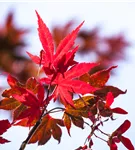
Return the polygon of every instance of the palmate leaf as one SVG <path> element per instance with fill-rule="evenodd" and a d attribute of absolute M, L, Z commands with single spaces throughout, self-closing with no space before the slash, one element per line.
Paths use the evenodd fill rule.
<path fill-rule="evenodd" d="M 51 115 L 46 115 L 43 119 L 37 130 L 35 132 L 31 139 L 30 138 L 29 145 L 30 143 L 34 143 L 38 142 L 38 145 L 44 145 L 51 137 L 52 135 L 54 139 L 55 139 L 60 143 L 62 132 L 60 126 L 64 126 L 63 121 L 59 119 L 55 119 L 50 116 Z"/>
<path fill-rule="evenodd" d="M 12 96 L 21 103 L 24 104 L 18 108 L 16 108 L 18 109 L 14 111 L 17 111 L 18 110 L 20 114 L 17 119 L 22 119 L 27 117 L 29 118 L 29 122 L 27 123 L 31 124 L 31 123 L 34 119 L 38 119 L 39 118 L 41 114 L 41 109 L 39 108 L 42 108 L 44 104 L 44 90 L 43 86 L 39 84 L 38 87 L 37 96 L 31 91 L 30 90 L 18 87 L 18 88 L 21 93 L 22 94 L 17 95 L 19 94 L 13 94 Z M 24 105 L 26 106 L 25 110 L 23 106 Z"/>
<path fill-rule="evenodd" d="M 58 84 L 53 94 L 54 94 L 54 97 L 55 99 L 60 96 L 62 103 L 65 105 L 69 104 L 73 106 L 73 103 L 72 99 L 71 95 L 70 97 L 71 93 L 75 93 L 82 94 L 91 93 L 95 91 L 96 89 L 88 84 L 84 82 L 77 80 L 62 80 L 62 82 Z"/>
<path fill-rule="evenodd" d="M 50 82 L 52 85 L 56 85 L 56 87 L 53 94 L 55 100 L 56 99 L 59 97 L 60 97 L 63 104 L 65 105 L 69 104 L 73 106 L 73 102 L 72 100 L 71 93 L 76 93 L 81 94 L 92 93 L 97 89 L 91 86 L 91 85 L 77 79 L 75 78 L 77 78 L 83 74 L 87 72 L 94 67 L 98 65 L 99 64 L 93 63 L 79 63 L 81 64 L 77 64 L 72 67 L 62 75 L 63 74 L 58 74 L 54 81 L 52 83 L 50 78 L 48 81 L 47 78 L 44 78 L 39 81 L 44 82 L 48 84 L 49 84 L 49 81 L 50 79 Z"/>
<path fill-rule="evenodd" d="M 28 119 L 27 124 L 28 122 L 27 126 L 31 126 L 31 122 L 32 124 L 33 120 L 37 120 L 40 116 L 41 115 L 41 111 L 44 105 L 44 96 L 45 92 L 44 90 L 44 86 L 39 83 L 38 83 L 36 79 L 32 77 L 27 80 L 25 85 L 21 85 L 16 79 L 11 76 L 8 76 L 8 83 L 9 83 L 11 87 L 9 90 L 5 90 L 2 95 L 5 97 L 7 97 L 0 101 L 0 108 L 6 110 L 14 110 L 12 111 L 13 117 L 13 123 L 19 122 L 17 121 L 21 119 L 22 119 L 21 122 L 23 122 L 23 119 Z M 18 124 L 19 126 L 19 123 Z M 21 123 L 20 124 L 21 126 Z"/>
<path fill-rule="evenodd" d="M 40 57 L 35 56 L 27 52 L 31 59 L 36 63 L 41 65 L 42 63 L 45 72 L 47 75 L 54 74 L 54 73 L 63 71 L 63 72 L 69 68 L 67 67 L 74 65 L 75 61 L 73 61 L 74 55 L 78 48 L 79 47 L 73 48 L 73 47 L 75 39 L 80 28 L 83 24 L 83 22 L 74 30 L 62 40 L 56 50 L 56 53 L 54 53 L 54 46 L 52 36 L 49 30 L 46 25 L 43 21 L 42 19 L 36 11 L 38 19 L 38 28 L 39 36 L 41 43 L 43 47 L 43 49 L 40 53 Z M 63 69 L 64 67 L 64 71 Z"/>

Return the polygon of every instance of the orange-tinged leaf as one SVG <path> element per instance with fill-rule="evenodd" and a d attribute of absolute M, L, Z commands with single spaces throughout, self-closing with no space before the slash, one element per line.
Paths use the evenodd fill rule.
<path fill-rule="evenodd" d="M 79 117 L 79 116 L 88 118 L 88 114 L 89 110 L 87 106 L 85 106 L 81 108 L 76 109 L 78 108 L 72 108 L 74 107 L 69 108 L 71 107 L 68 108 L 68 106 L 65 111 L 67 113 L 75 117 Z"/>
<path fill-rule="evenodd" d="M 64 112 L 63 118 L 64 124 L 66 126 L 69 136 L 70 134 L 71 122 L 71 120 L 69 116 L 65 113 Z"/>
<path fill-rule="evenodd" d="M 67 123 L 67 127 L 66 125 L 69 134 L 70 136 L 70 122 L 72 121 L 72 122 L 74 125 L 83 129 L 83 127 L 84 121 L 82 117 L 84 115 L 82 115 L 84 111 L 86 113 L 88 114 L 86 109 L 84 110 L 83 111 L 83 112 L 82 112 L 81 108 L 80 110 L 71 109 L 69 108 L 68 110 L 68 107 L 65 111 L 66 116 L 67 114 L 66 118 L 67 120 L 65 121 L 68 121 Z M 72 120 L 69 122 L 69 119 Z"/>
<path fill-rule="evenodd" d="M 15 87 L 13 87 L 13 88 L 5 90 L 2 94 L 3 97 L 8 97 L 8 98 L 14 94 L 21 94 L 19 90 Z"/>
<path fill-rule="evenodd" d="M 88 73 L 86 73 L 79 77 L 80 80 L 85 82 L 89 83 L 90 78 L 90 74 Z"/>
<path fill-rule="evenodd" d="M 71 117 L 73 124 L 78 127 L 84 129 L 84 121 L 82 117 Z"/>
<path fill-rule="evenodd" d="M 5 89 L 7 90 L 3 91 L 2 96 L 4 97 L 8 97 L 8 98 L 12 95 L 13 91 L 13 89 Z"/>
<path fill-rule="evenodd" d="M 52 134 L 54 139 L 55 139 L 60 143 L 62 133 L 61 128 L 55 123 L 57 122 L 52 122 L 51 124 L 52 130 Z"/>
<path fill-rule="evenodd" d="M 60 119 L 55 119 L 50 116 L 51 115 L 46 115 L 43 119 L 37 130 L 35 132 L 29 142 L 29 143 L 33 143 L 38 142 L 38 145 L 43 145 L 51 138 L 51 134 L 59 143 L 61 138 L 62 133 L 61 128 L 60 129 L 59 124 L 61 127 Z"/>
<path fill-rule="evenodd" d="M 29 118 L 25 118 L 23 119 L 22 119 L 18 121 L 13 124 L 14 126 L 18 126 L 29 127 L 34 126 L 37 120 L 33 120 L 30 124 L 29 122 Z"/>
<path fill-rule="evenodd" d="M 77 126 L 81 127 L 82 129 L 83 127 L 83 121 L 82 117 L 88 118 L 89 117 L 90 109 L 90 108 L 93 104 L 93 101 L 92 103 L 90 102 L 94 99 L 93 98 L 92 96 L 84 96 L 84 97 L 77 99 L 73 101 L 74 103 L 74 107 L 73 107 L 69 105 L 66 106 L 65 112 L 63 116 L 63 120 L 69 134 L 70 136 L 71 121 Z"/>
<path fill-rule="evenodd" d="M 26 82 L 26 88 L 34 92 L 35 94 L 37 92 L 36 85 L 38 84 L 36 79 L 33 77 L 29 78 Z"/>
<path fill-rule="evenodd" d="M 1 101 L 0 108 L 7 109 L 5 110 L 10 110 L 15 109 L 13 112 L 13 122 L 14 122 L 21 119 L 28 118 L 29 118 L 29 122 L 28 120 L 29 125 L 35 120 L 39 118 L 41 114 L 41 109 L 43 108 L 44 102 L 44 86 L 37 82 L 38 81 L 34 78 L 32 77 L 28 79 L 25 85 L 21 86 L 20 85 L 12 86 L 11 89 L 7 90 L 3 92 L 3 96 L 8 97 Z M 10 98 L 11 97 L 13 98 Z"/>
<path fill-rule="evenodd" d="M 110 76 L 110 71 L 118 66 L 112 66 L 112 67 L 106 70 L 102 70 L 95 73 L 90 76 L 89 82 L 92 86 L 97 87 L 101 87 L 105 85 L 108 80 Z"/>
<path fill-rule="evenodd" d="M 92 106 L 94 102 L 94 97 L 92 96 L 84 96 L 78 99 L 75 99 L 74 102 L 74 107 L 77 109 L 82 108 L 89 105 L 90 106 Z"/>
<path fill-rule="evenodd" d="M 19 102 L 13 98 L 4 98 L 4 99 L 0 101 L 0 109 L 8 110 L 12 110 L 16 108 L 16 107 L 20 105 L 20 102 Z"/>
<path fill-rule="evenodd" d="M 20 118 L 21 119 L 23 118 L 19 116 L 21 116 L 21 114 L 28 108 L 23 104 L 21 104 L 14 110 L 13 115 L 13 121 L 15 121 Z"/>

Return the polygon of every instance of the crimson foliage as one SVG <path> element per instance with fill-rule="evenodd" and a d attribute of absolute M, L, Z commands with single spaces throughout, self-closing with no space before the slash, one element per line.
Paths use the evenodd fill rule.
<path fill-rule="evenodd" d="M 100 127 L 104 125 L 106 121 L 110 120 L 114 121 L 113 117 L 115 113 L 124 115 L 128 113 L 120 107 L 112 108 L 111 106 L 115 98 L 121 94 L 125 94 L 127 92 L 121 90 L 116 87 L 112 86 L 106 84 L 110 77 L 110 71 L 118 66 L 113 66 L 108 69 L 104 69 L 91 74 L 87 73 L 99 65 L 99 63 L 80 63 L 74 60 L 74 56 L 78 49 L 78 46 L 74 46 L 74 42 L 80 29 L 84 22 L 83 22 L 74 30 L 63 39 L 59 44 L 55 51 L 55 47 L 52 36 L 49 30 L 37 12 L 36 11 L 38 19 L 38 28 L 39 38 L 44 49 L 40 51 L 40 56 L 34 56 L 28 52 L 28 54 L 32 60 L 34 62 L 40 66 L 39 69 L 42 69 L 44 73 L 42 78 L 38 77 L 36 78 L 32 77 L 28 78 L 25 84 L 20 83 L 14 76 L 8 75 L 7 80 L 10 88 L 5 90 L 2 94 L 3 98 L 0 102 L 0 109 L 8 110 L 12 110 L 13 116 L 13 120 L 10 124 L 8 120 L 0 120 L 0 135 L 7 131 L 6 130 L 12 126 L 19 126 L 30 127 L 31 129 L 26 140 L 21 144 L 20 150 L 25 149 L 26 145 L 32 143 L 38 142 L 38 145 L 43 145 L 47 143 L 52 137 L 60 143 L 62 132 L 61 128 L 66 127 L 69 134 L 71 136 L 70 130 L 73 125 L 80 128 L 84 129 L 84 124 L 89 125 L 89 134 L 87 135 L 87 139 L 84 145 L 75 150 L 84 150 L 88 148 L 91 149 L 94 143 L 93 136 L 105 141 L 111 150 L 117 150 L 117 143 L 122 142 L 127 149 L 134 150 L 134 148 L 129 138 L 124 137 L 123 135 L 129 128 L 131 124 L 129 120 L 125 120 L 124 123 L 113 132 L 108 134 L 101 130 Z M 59 100 L 62 105 L 61 107 L 56 107 L 49 110 L 48 107 L 51 100 L 57 101 Z M 51 113 L 56 113 L 61 111 L 63 117 L 58 119 L 51 116 Z M 108 138 L 105 139 L 99 137 L 94 131 L 99 131 Z M 1 144 L 5 143 L 9 141 L 0 137 L 0 142 Z M 74 94 L 79 98 L 74 99 Z M 84 121 L 86 117 L 87 119 L 88 122 Z"/>

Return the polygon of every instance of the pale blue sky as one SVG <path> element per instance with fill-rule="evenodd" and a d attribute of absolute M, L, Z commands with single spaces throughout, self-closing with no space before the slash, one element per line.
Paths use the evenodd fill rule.
<path fill-rule="evenodd" d="M 10 9 L 14 9 L 15 13 L 16 22 L 18 26 L 31 27 L 33 32 L 26 39 L 29 44 L 26 50 L 34 54 L 38 54 L 41 48 L 41 45 L 39 41 L 37 31 L 36 32 L 37 24 L 37 20 L 35 10 L 37 10 L 50 29 L 55 23 L 63 23 L 73 18 L 77 19 L 79 23 L 85 20 L 85 25 L 84 23 L 83 28 L 92 28 L 97 25 L 101 27 L 101 35 L 112 35 L 117 33 L 124 32 L 128 40 L 132 42 L 132 46 L 128 50 L 128 61 L 119 63 L 117 69 L 117 76 L 113 76 L 110 81 L 111 84 L 120 88 L 123 90 L 127 89 L 128 91 L 126 95 L 123 95 L 117 98 L 113 106 L 119 106 L 123 108 L 129 112 L 129 114 L 125 116 L 116 116 L 118 119 L 112 123 L 112 122 L 105 127 L 105 131 L 110 131 L 116 128 L 121 123 L 126 119 L 131 120 L 132 126 L 125 135 L 131 138 L 131 140 L 135 146 L 135 122 L 134 118 L 135 110 L 134 106 L 135 104 L 134 99 L 135 69 L 134 71 L 135 65 L 135 3 L 123 3 L 117 2 L 113 3 L 109 2 L 108 3 L 102 2 L 99 3 L 95 2 L 53 2 L 35 3 L 21 3 L 23 2 L 16 3 L 10 2 L 4 3 L 0 3 L 0 22 L 4 19 Z M 51 150 L 55 148 L 55 150 L 72 150 L 83 144 L 85 138 L 89 132 L 88 129 L 83 131 L 77 128 L 73 128 L 71 131 L 72 137 L 70 138 L 64 128 L 64 134 L 62 137 L 61 143 L 58 146 L 57 141 L 51 140 L 44 146 L 39 149 L 41 150 Z M 10 129 L 4 136 L 13 142 L 5 145 L 0 145 L 0 149 L 5 150 L 18 150 L 21 143 L 27 135 L 27 131 L 19 127 L 15 127 L 14 129 Z M 99 141 L 101 140 L 96 140 L 94 150 L 107 150 L 106 144 Z M 36 150 L 37 146 L 35 145 L 31 145 L 26 148 L 26 150 Z M 120 145 L 120 150 L 126 149 Z"/>

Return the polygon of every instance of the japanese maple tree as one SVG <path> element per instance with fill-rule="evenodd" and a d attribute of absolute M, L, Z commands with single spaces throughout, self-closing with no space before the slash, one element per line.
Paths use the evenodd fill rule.
<path fill-rule="evenodd" d="M 113 133 L 106 133 L 100 129 L 108 121 L 115 121 L 114 117 L 115 113 L 125 115 L 129 112 L 119 107 L 112 108 L 112 104 L 117 96 L 121 94 L 125 94 L 127 90 L 123 91 L 116 87 L 106 84 L 110 77 L 110 72 L 118 66 L 111 66 L 110 68 L 90 73 L 92 69 L 97 67 L 101 64 L 92 62 L 86 63 L 87 62 L 80 63 L 74 60 L 74 57 L 79 47 L 78 45 L 75 45 L 75 40 L 80 29 L 84 22 L 83 22 L 78 26 L 60 42 L 58 46 L 56 47 L 53 41 L 52 35 L 38 13 L 36 12 L 38 20 L 38 30 L 39 38 L 43 47 L 39 56 L 35 56 L 28 52 L 27 52 L 33 62 L 39 65 L 39 71 L 42 70 L 42 78 L 38 73 L 38 77 L 31 77 L 27 79 L 26 83 L 22 83 L 16 78 L 9 74 L 7 77 L 7 81 L 10 87 L 10 88 L 5 90 L 2 94 L 3 98 L 0 102 L 0 109 L 8 110 L 12 110 L 12 114 L 13 118 L 11 122 L 7 120 L 0 120 L 0 135 L 7 131 L 7 129 L 13 126 L 22 126 L 30 128 L 27 138 L 22 143 L 19 150 L 24 150 L 27 144 L 36 143 L 39 145 L 45 145 L 52 137 L 60 143 L 62 134 L 62 128 L 65 127 L 69 135 L 71 135 L 70 129 L 74 125 L 79 128 L 83 129 L 86 124 L 89 128 L 88 134 L 83 145 L 75 150 L 81 150 L 92 149 L 93 144 L 95 144 L 93 137 L 99 138 L 107 144 L 110 150 L 117 150 L 120 142 L 129 150 L 135 150 L 129 138 L 122 135 L 129 129 L 131 124 L 129 120 L 125 120 L 123 124 L 118 127 Z M 48 107 L 51 101 L 55 102 L 59 100 L 61 106 L 50 109 Z M 53 118 L 52 113 L 61 112 L 62 116 L 61 118 Z M 0 136 L 0 143 L 3 144 L 10 141 Z M 96 131 L 98 131 L 107 137 L 105 139 L 99 136 Z"/>

